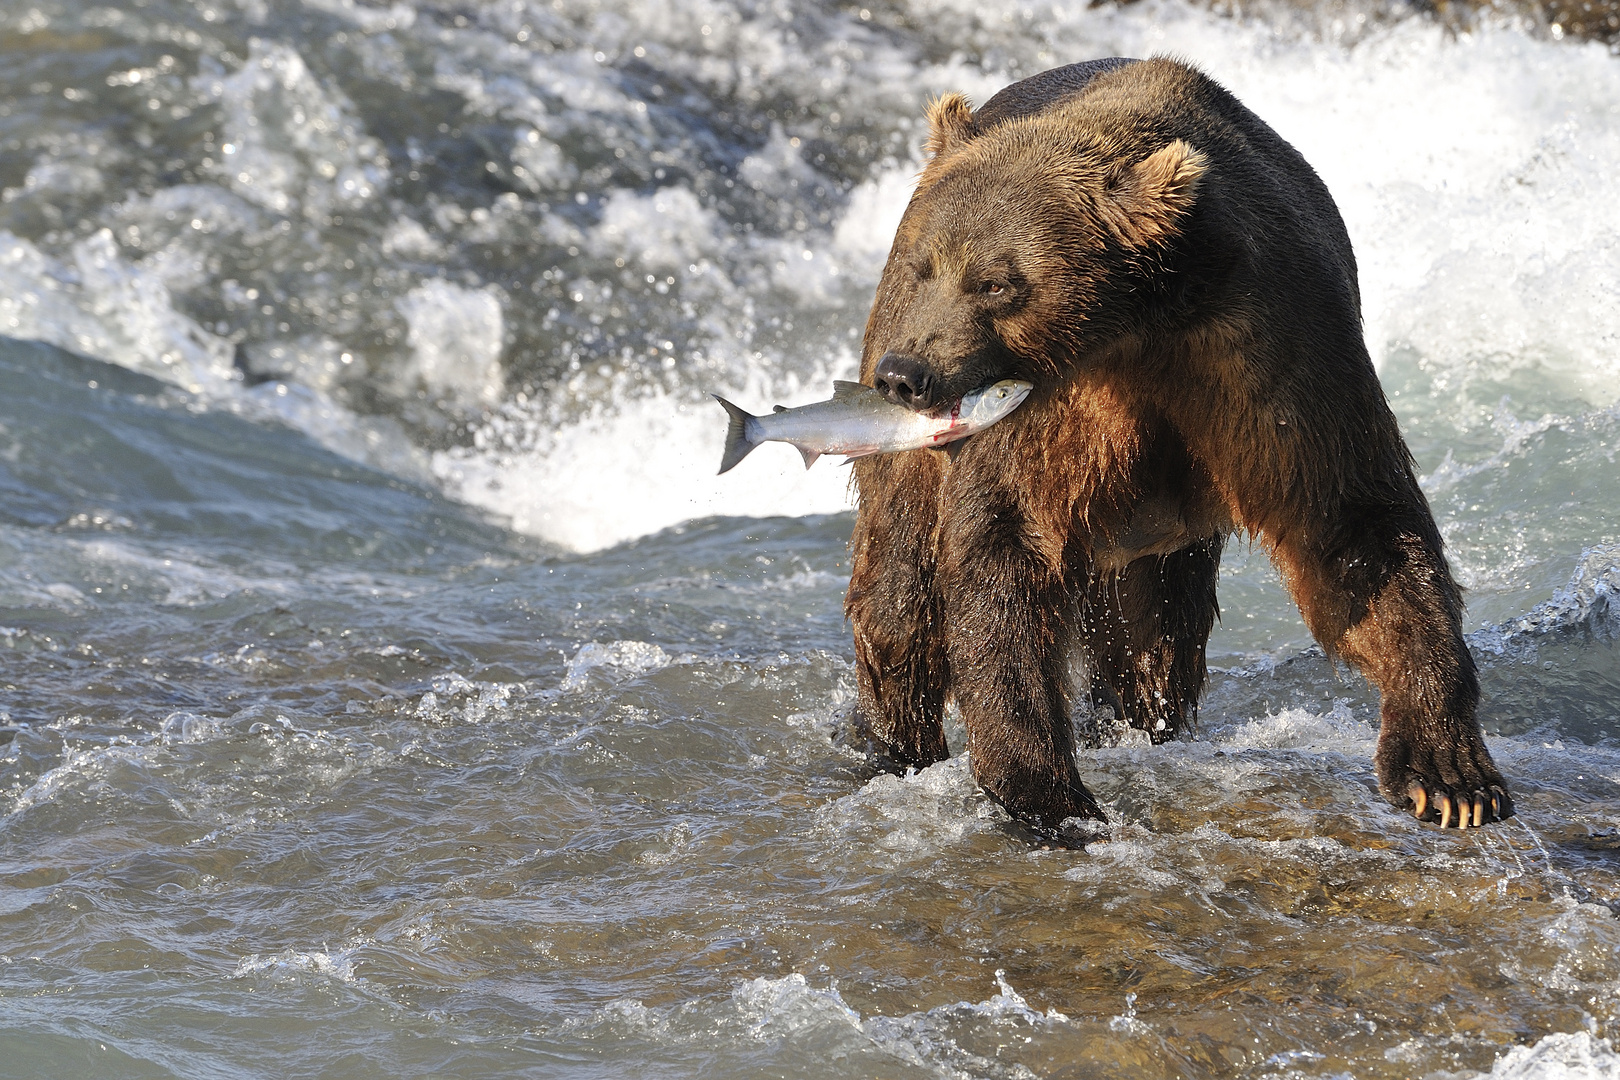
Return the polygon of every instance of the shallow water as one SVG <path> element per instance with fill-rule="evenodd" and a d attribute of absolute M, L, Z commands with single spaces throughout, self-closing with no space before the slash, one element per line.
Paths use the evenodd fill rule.
<path fill-rule="evenodd" d="M 1486 24 L 1468 35 L 1336 4 L 1235 19 L 1172 3 L 998 10 L 947 0 L 873 6 L 639 2 L 450 4 L 133 2 L 116 8 L 0 0 L 0 1069 L 0 1076 L 1195 1076 L 1615 1076 L 1620 1067 L 1620 600 L 1620 201 L 1620 62 L 1603 49 Z M 1492 751 L 1515 788 L 1517 818 L 1457 837 L 1394 814 L 1373 793 L 1374 694 L 1321 657 L 1258 551 L 1228 548 L 1209 690 L 1196 737 L 1160 749 L 1118 736 L 1079 764 L 1115 824 L 1111 843 L 1042 852 L 976 792 L 963 757 L 904 778 L 877 774 L 837 736 L 854 691 L 842 604 L 849 527 L 844 472 L 769 446 L 720 479 L 718 390 L 754 406 L 812 400 L 853 367 L 857 333 L 918 156 L 922 101 L 956 88 L 981 101 L 1009 80 L 1070 59 L 1162 51 L 1197 60 L 1303 149 L 1340 200 L 1361 260 L 1369 339 L 1464 584 Z"/>

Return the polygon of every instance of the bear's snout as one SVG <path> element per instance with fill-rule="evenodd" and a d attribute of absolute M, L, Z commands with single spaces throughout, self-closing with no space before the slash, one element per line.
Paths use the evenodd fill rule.
<path fill-rule="evenodd" d="M 936 406 L 940 381 L 928 365 L 917 357 L 890 351 L 879 360 L 874 376 L 874 387 L 892 402 L 919 411 L 928 411 Z"/>

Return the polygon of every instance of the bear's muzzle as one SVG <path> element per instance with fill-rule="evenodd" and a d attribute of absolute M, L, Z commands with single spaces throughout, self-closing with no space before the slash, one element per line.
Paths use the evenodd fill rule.
<path fill-rule="evenodd" d="M 940 380 L 925 362 L 911 355 L 890 351 L 879 360 L 874 373 L 874 387 L 890 401 L 925 413 L 937 406 Z"/>

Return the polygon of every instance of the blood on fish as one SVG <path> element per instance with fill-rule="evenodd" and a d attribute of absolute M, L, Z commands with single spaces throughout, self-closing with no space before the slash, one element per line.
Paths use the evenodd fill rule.
<path fill-rule="evenodd" d="M 959 426 L 960 411 L 962 406 L 962 399 L 957 399 L 953 404 L 949 414 L 950 426 L 943 430 L 931 436 L 931 440 L 937 444 L 945 440 L 947 436 L 955 432 Z"/>

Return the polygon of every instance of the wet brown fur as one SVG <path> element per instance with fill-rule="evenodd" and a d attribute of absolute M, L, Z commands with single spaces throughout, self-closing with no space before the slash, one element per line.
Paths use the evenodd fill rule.
<path fill-rule="evenodd" d="M 1219 86 L 1186 65 L 1166 60 L 1060 69 L 1005 90 L 975 114 L 959 94 L 930 105 L 930 158 L 898 231 L 865 331 L 863 382 L 891 351 L 923 360 L 950 398 L 1001 377 L 1027 378 L 1037 387 L 1018 413 L 965 443 L 953 463 L 931 449 L 863 459 L 854 466 L 860 498 L 846 611 L 854 626 L 860 717 L 883 752 L 897 764 L 923 766 L 947 757 L 940 716 L 948 696 L 960 704 L 977 781 L 1016 816 L 1050 835 L 1066 816 L 1100 817 L 1074 766 L 1068 662 L 1075 647 L 1086 652 L 1093 695 L 1162 742 L 1184 729 L 1198 707 L 1221 548 L 1228 534 L 1242 529 L 1266 545 L 1318 641 L 1359 667 L 1384 694 L 1377 767 L 1383 793 L 1403 805 L 1413 784 L 1460 801 L 1502 784 L 1475 722 L 1476 672 L 1461 637 L 1461 596 L 1446 567 L 1441 542 L 1362 340 L 1354 255 L 1331 196 L 1302 158 Z"/>

